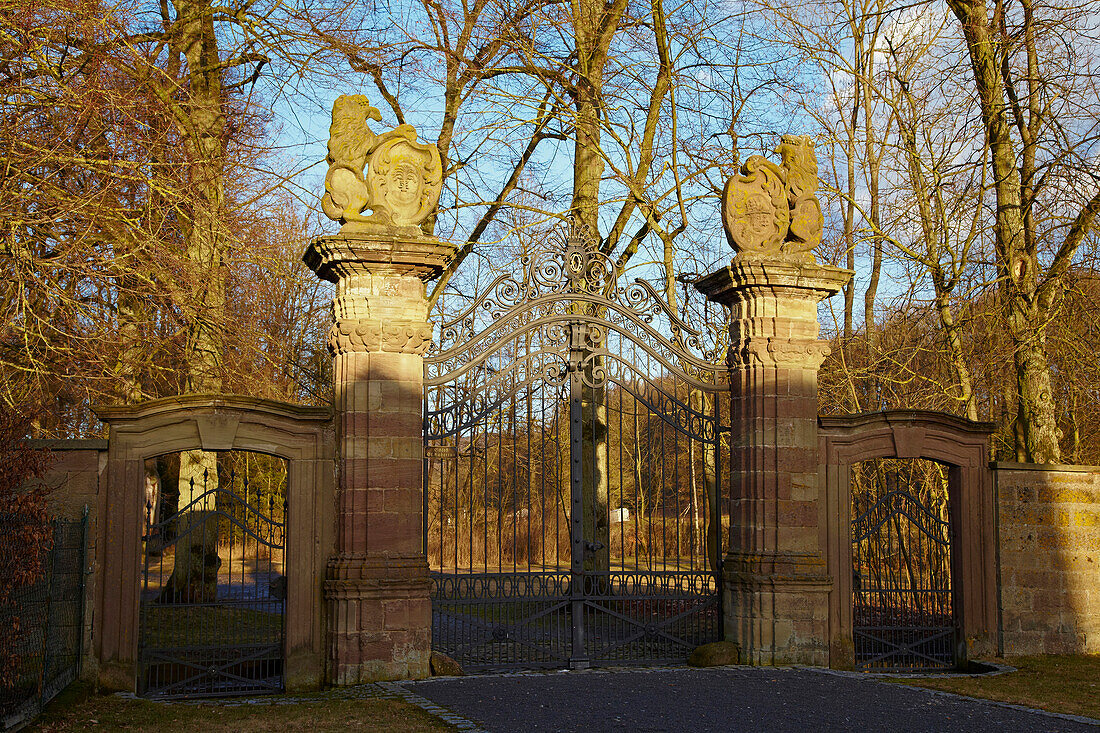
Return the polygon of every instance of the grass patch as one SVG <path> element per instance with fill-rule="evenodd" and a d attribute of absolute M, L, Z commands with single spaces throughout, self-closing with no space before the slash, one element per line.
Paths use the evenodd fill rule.
<path fill-rule="evenodd" d="M 279 704 L 280 696 L 271 696 L 263 702 L 231 707 L 219 704 L 166 704 L 91 693 L 88 685 L 74 684 L 55 699 L 29 730 L 47 733 L 94 730 L 101 731 L 146 731 L 150 733 L 236 733 L 243 731 L 262 733 L 305 731 L 312 733 L 347 733 L 351 731 L 374 733 L 428 733 L 456 729 L 405 701 L 387 699 L 336 699 L 319 694 L 312 696 L 295 696 L 304 701 L 291 704 Z"/>
<path fill-rule="evenodd" d="M 890 681 L 986 699 L 1022 705 L 1054 712 L 1077 715 L 1100 719 L 1100 655 L 1067 655 L 1063 656 L 1033 656 L 993 660 L 1017 668 L 1017 672 L 985 677 L 894 679 Z"/>

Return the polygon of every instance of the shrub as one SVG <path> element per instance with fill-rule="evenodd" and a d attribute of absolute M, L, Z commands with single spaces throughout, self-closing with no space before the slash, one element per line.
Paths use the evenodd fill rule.
<path fill-rule="evenodd" d="M 36 481 L 43 476 L 51 461 L 49 450 L 31 448 L 26 439 L 30 425 L 30 419 L 6 407 L 0 409 L 0 687 L 11 687 L 23 663 L 18 644 L 25 632 L 24 621 L 25 610 L 19 607 L 19 591 L 37 584 L 45 574 L 53 537 L 52 528 L 47 510 L 48 487 Z"/>

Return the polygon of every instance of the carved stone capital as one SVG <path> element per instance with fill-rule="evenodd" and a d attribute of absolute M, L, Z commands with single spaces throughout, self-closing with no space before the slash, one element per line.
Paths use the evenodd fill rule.
<path fill-rule="evenodd" d="M 422 555 L 381 555 L 343 554 L 331 558 L 327 564 L 324 591 L 326 597 L 360 597 L 364 595 L 377 594 L 380 590 L 401 591 L 412 590 L 426 592 L 429 581 L 428 563 Z"/>
<path fill-rule="evenodd" d="M 728 266 L 700 278 L 693 285 L 710 300 L 736 309 L 743 303 L 768 299 L 803 302 L 806 307 L 806 317 L 816 319 L 816 304 L 842 290 L 854 273 L 848 270 L 827 266 L 781 262 L 756 262 L 738 257 Z"/>
<path fill-rule="evenodd" d="M 311 242 L 303 256 L 303 261 L 321 278 L 336 283 L 347 278 L 360 275 L 414 276 L 426 282 L 439 276 L 456 251 L 455 245 L 436 239 L 395 236 L 337 235 L 319 237 Z"/>
<path fill-rule="evenodd" d="M 800 584 L 819 585 L 827 588 L 832 585 L 833 580 L 829 575 L 825 558 L 817 553 L 797 553 L 777 551 L 759 553 L 740 551 L 730 551 L 723 560 L 723 572 L 728 582 L 739 585 L 767 585 Z"/>
<path fill-rule="evenodd" d="M 329 346 L 334 355 L 352 352 L 383 352 L 424 354 L 428 349 L 432 340 L 432 329 L 427 323 L 411 321 L 382 321 L 370 319 L 340 320 L 330 329 Z"/>

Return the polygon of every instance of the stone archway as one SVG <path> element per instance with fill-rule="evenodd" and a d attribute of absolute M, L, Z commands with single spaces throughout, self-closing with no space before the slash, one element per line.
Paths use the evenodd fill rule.
<path fill-rule="evenodd" d="M 957 656 L 958 661 L 993 652 L 997 625 L 997 587 L 995 513 L 992 473 L 989 467 L 989 438 L 995 427 L 990 423 L 977 423 L 948 414 L 915 410 L 897 410 L 846 416 L 823 416 L 819 418 L 819 439 L 826 494 L 826 549 L 829 571 L 834 581 L 830 596 L 830 667 L 851 669 L 854 664 L 852 630 L 852 591 L 851 500 L 851 465 L 867 460 L 881 458 L 924 458 L 947 465 L 950 520 L 955 532 L 952 543 L 952 574 L 954 579 L 961 641 Z"/>
<path fill-rule="evenodd" d="M 287 620 L 285 644 L 285 680 L 287 690 L 318 688 L 324 681 L 325 643 L 321 588 L 326 563 L 334 548 L 334 433 L 331 408 L 301 406 L 245 396 L 183 395 L 131 405 L 95 408 L 97 416 L 110 426 L 106 485 L 99 497 L 98 547 L 101 560 L 95 591 L 96 632 L 94 642 L 99 684 L 106 689 L 131 690 L 135 689 L 138 636 L 139 590 L 141 571 L 145 459 L 162 454 L 190 450 L 218 451 L 235 450 L 269 454 L 287 460 Z"/>

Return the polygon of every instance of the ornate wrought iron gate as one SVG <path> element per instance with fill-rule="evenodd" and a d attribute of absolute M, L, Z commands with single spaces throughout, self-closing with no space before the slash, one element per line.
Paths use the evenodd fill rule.
<path fill-rule="evenodd" d="M 714 353 L 702 349 L 700 334 L 681 320 L 646 281 L 618 284 L 613 263 L 578 237 L 525 254 L 521 273 L 501 275 L 442 329 L 425 363 L 425 538 L 432 574 L 433 646 L 470 668 L 552 667 L 683 660 L 696 645 L 721 637 L 719 600 L 720 488 L 723 484 L 720 415 L 727 389 Z"/>
<path fill-rule="evenodd" d="M 284 570 L 286 469 L 283 460 L 257 454 L 205 454 L 208 465 L 175 496 L 179 471 L 165 470 L 163 457 L 147 463 L 145 559 L 140 607 L 139 695 L 161 698 L 234 695 L 281 691 L 283 687 L 283 650 L 286 585 Z"/>
<path fill-rule="evenodd" d="M 950 669 L 955 667 L 956 628 L 952 590 L 950 527 L 947 509 L 947 488 L 944 467 L 930 461 L 882 459 L 853 466 L 852 492 L 853 496 L 852 526 L 855 660 L 857 669 L 881 671 L 925 671 Z"/>

